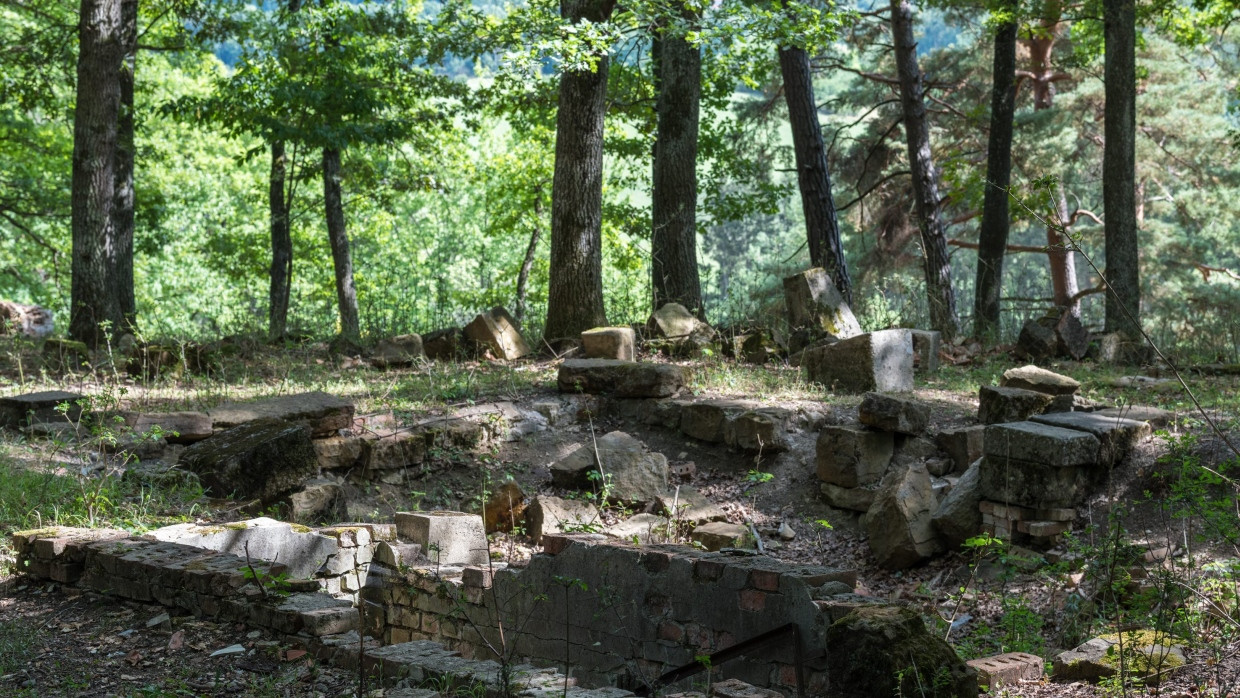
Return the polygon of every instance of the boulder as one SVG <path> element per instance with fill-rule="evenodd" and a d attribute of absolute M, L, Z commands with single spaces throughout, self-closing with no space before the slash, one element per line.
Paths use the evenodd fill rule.
<path fill-rule="evenodd" d="M 54 330 L 54 317 L 52 311 L 35 305 L 28 305 L 7 301 L 0 301 L 0 335 L 8 334 L 17 335 L 39 339 L 49 337 Z"/>
<path fill-rule="evenodd" d="M 915 372 L 924 374 L 937 373 L 939 366 L 939 355 L 941 344 L 941 333 L 937 331 L 921 330 L 909 330 L 912 334 L 914 353 Z"/>
<path fill-rule="evenodd" d="M 1146 422 L 1099 414 L 1095 412 L 1067 412 L 1036 416 L 1030 421 L 1085 432 L 1095 436 L 1100 443 L 1099 463 L 1105 466 L 1113 465 L 1121 461 L 1139 441 L 1151 433 L 1151 428 Z"/>
<path fill-rule="evenodd" d="M 290 519 L 300 522 L 316 522 L 331 523 L 343 521 L 348 518 L 344 488 L 333 480 L 316 479 L 308 481 L 300 488 L 287 496 L 285 505 Z"/>
<path fill-rule="evenodd" d="M 1034 391 L 1054 396 L 1063 395 L 1073 395 L 1079 392 L 1080 384 L 1078 380 L 1030 364 L 1005 371 L 1000 380 L 1000 386 Z"/>
<path fill-rule="evenodd" d="M 1064 312 L 1056 323 L 1054 329 L 1058 342 L 1059 354 L 1077 360 L 1084 358 L 1090 349 L 1091 336 L 1078 315 L 1071 312 Z"/>
<path fill-rule="evenodd" d="M 942 545 L 932 525 L 932 515 L 938 505 L 927 468 L 919 464 L 903 470 L 894 470 L 885 477 L 866 516 L 866 529 L 870 546 L 880 566 L 889 569 L 905 569 L 942 551 Z"/>
<path fill-rule="evenodd" d="M 544 535 L 582 531 L 595 532 L 602 529 L 600 513 L 594 504 L 580 500 L 566 499 L 540 494 L 532 499 L 526 511 L 526 525 L 528 534 L 534 543 L 538 544 Z"/>
<path fill-rule="evenodd" d="M 455 511 L 431 511 L 427 512 L 399 512 L 394 516 L 399 539 L 419 545 L 423 553 L 428 559 L 441 565 L 488 565 L 490 561 L 488 544 L 481 516 Z"/>
<path fill-rule="evenodd" d="M 1051 319 L 1048 323 L 1047 318 L 1027 320 L 1022 326 L 1014 351 L 1022 359 L 1033 361 L 1045 360 L 1056 355 L 1058 351 L 1058 339 L 1055 333 L 1054 326 L 1055 320 Z"/>
<path fill-rule="evenodd" d="M 975 671 L 964 663 L 944 640 L 930 633 L 916 611 L 905 607 L 866 605 L 858 608 L 834 623 L 827 629 L 826 638 L 831 695 L 841 698 L 873 698 L 877 696 L 918 696 L 926 698 L 976 698 L 979 690 Z"/>
<path fill-rule="evenodd" d="M 783 284 L 790 326 L 796 328 L 806 327 L 833 340 L 847 339 L 861 334 L 861 328 L 850 308 L 836 287 L 834 282 L 824 269 L 816 267 L 799 274 L 785 278 Z"/>
<path fill-rule="evenodd" d="M 657 504 L 656 511 L 670 519 L 682 521 L 696 526 L 707 523 L 726 520 L 727 515 L 719 506 L 709 500 L 696 489 L 689 487 L 679 487 L 675 492 L 663 494 L 656 498 Z"/>
<path fill-rule="evenodd" d="M 227 429 L 257 420 L 273 418 L 287 422 L 307 424 L 314 436 L 328 436 L 340 430 L 353 427 L 354 405 L 349 400 L 318 391 L 267 398 L 253 402 L 239 403 L 226 403 L 208 411 L 216 429 Z"/>
<path fill-rule="evenodd" d="M 859 393 L 868 391 L 889 392 L 905 392 L 913 390 L 913 354 L 911 333 L 907 330 L 886 330 L 859 335 L 830 345 L 811 347 L 804 351 L 801 361 L 809 381 L 819 383 L 831 390 Z"/>
<path fill-rule="evenodd" d="M 830 506 L 839 509 L 861 512 L 868 512 L 873 505 L 877 493 L 876 489 L 861 487 L 844 487 L 823 481 L 820 485 L 820 490 L 823 496 L 823 500 Z"/>
<path fill-rule="evenodd" d="M 1095 681 L 1116 675 L 1122 665 L 1128 675 L 1135 678 L 1158 676 L 1164 677 L 1186 665 L 1185 642 L 1167 633 L 1148 629 L 1126 630 L 1122 634 L 1114 633 L 1096 637 L 1071 650 L 1059 654 L 1053 659 L 1052 676 L 1058 679 Z"/>
<path fill-rule="evenodd" d="M 816 467 L 818 476 L 821 481 L 842 487 L 850 488 L 877 482 L 883 477 L 892 458 L 894 447 L 894 437 L 891 433 L 874 430 L 858 425 L 827 425 L 820 430 L 816 445 Z"/>
<path fill-rule="evenodd" d="M 609 359 L 628 361 L 634 361 L 636 357 L 635 346 L 635 331 L 630 327 L 599 327 L 581 333 L 582 346 L 586 358 Z"/>
<path fill-rule="evenodd" d="M 0 425 L 12 428 L 18 428 L 32 423 L 77 421 L 81 418 L 82 408 L 78 401 L 85 399 L 82 394 L 53 390 L 21 394 L 0 398 Z M 67 403 L 68 409 L 63 413 L 56 409 L 63 403 Z"/>
<path fill-rule="evenodd" d="M 226 553 L 243 558 L 248 554 L 253 561 L 275 561 L 286 567 L 290 578 L 301 579 L 312 577 L 324 566 L 326 560 L 334 558 L 342 549 L 337 539 L 305 528 L 265 517 L 245 521 L 212 525 L 182 524 L 168 526 L 144 534 L 156 540 Z"/>
<path fill-rule="evenodd" d="M 706 550 L 717 551 L 726 548 L 756 548 L 756 543 L 749 529 L 744 525 L 725 522 L 713 522 L 695 527 L 690 536 L 691 540 L 702 545 Z"/>
<path fill-rule="evenodd" d="M 666 348 L 670 349 L 672 354 L 686 356 L 696 356 L 714 340 L 716 333 L 710 326 L 693 315 L 683 305 L 676 303 L 667 303 L 653 313 L 648 320 L 646 327 L 649 336 L 664 340 Z"/>
<path fill-rule="evenodd" d="M 1009 387 L 981 386 L 979 390 L 979 399 L 978 420 L 984 424 L 996 424 L 1025 421 L 1034 415 L 1041 414 L 1051 405 L 1053 398 L 1045 393 Z"/>
<path fill-rule="evenodd" d="M 181 466 L 197 475 L 207 493 L 217 497 L 233 497 L 239 499 L 259 499 L 265 506 L 294 491 L 316 471 L 317 461 L 307 426 L 272 418 L 254 420 L 222 432 L 190 446 L 183 451 L 179 460 Z"/>
<path fill-rule="evenodd" d="M 450 327 L 434 331 L 422 336 L 422 344 L 425 355 L 430 359 L 444 361 L 452 361 L 466 358 L 467 354 L 464 348 L 464 338 L 462 330 L 457 327 Z"/>
<path fill-rule="evenodd" d="M 426 358 L 423 347 L 423 342 L 420 335 L 413 333 L 382 339 L 376 345 L 371 360 L 372 365 L 382 368 L 409 366 L 420 360 Z"/>
<path fill-rule="evenodd" d="M 179 412 L 155 413 L 123 412 L 124 425 L 135 433 L 145 434 L 157 427 L 163 432 L 164 437 L 169 443 L 190 444 L 210 437 L 213 433 L 213 421 L 207 413 L 193 411 L 183 411 Z"/>
<path fill-rule="evenodd" d="M 596 442 L 584 444 L 551 466 L 552 483 L 559 487 L 600 491 L 605 489 L 609 500 L 630 503 L 651 503 L 667 491 L 668 467 L 666 456 L 648 450 L 642 442 L 624 432 L 614 431 L 597 438 Z"/>
<path fill-rule="evenodd" d="M 497 531 L 509 532 L 514 530 L 524 518 L 527 505 L 527 498 L 519 484 L 514 481 L 508 481 L 497 487 L 487 500 L 484 507 L 483 515 L 486 532 L 491 533 Z"/>
<path fill-rule="evenodd" d="M 928 405 L 912 399 L 869 392 L 864 397 L 858 409 L 859 421 L 863 424 L 884 431 L 908 434 L 918 434 L 924 432 L 929 423 L 930 409 Z"/>
<path fill-rule="evenodd" d="M 495 358 L 505 360 L 512 360 L 520 358 L 531 353 L 531 349 L 521 335 L 519 325 L 504 308 L 498 306 L 476 316 L 463 330 L 465 337 L 487 347 Z"/>
<path fill-rule="evenodd" d="M 979 488 L 980 480 L 981 460 L 979 457 L 956 482 L 941 503 L 937 507 L 931 517 L 932 523 L 949 549 L 956 549 L 969 538 L 978 535 L 982 530 L 982 517 L 978 506 L 981 500 Z"/>
<path fill-rule="evenodd" d="M 952 472 L 962 473 L 974 462 L 983 456 L 985 425 L 966 426 L 942 429 L 935 437 L 938 447 L 947 454 L 953 464 Z"/>
<path fill-rule="evenodd" d="M 563 362 L 558 370 L 557 384 L 561 393 L 611 394 L 616 397 L 639 398 L 657 398 L 670 397 L 684 388 L 686 381 L 684 370 L 678 365 L 599 359 L 571 359 Z"/>

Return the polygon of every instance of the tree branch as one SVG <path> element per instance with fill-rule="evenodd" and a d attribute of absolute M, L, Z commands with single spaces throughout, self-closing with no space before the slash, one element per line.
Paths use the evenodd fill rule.
<path fill-rule="evenodd" d="M 847 209 L 857 203 L 870 193 L 887 181 L 898 176 L 911 175 L 911 171 L 907 170 L 901 170 L 889 174 L 881 179 L 865 191 L 843 206 L 838 208 L 836 212 L 841 212 Z"/>

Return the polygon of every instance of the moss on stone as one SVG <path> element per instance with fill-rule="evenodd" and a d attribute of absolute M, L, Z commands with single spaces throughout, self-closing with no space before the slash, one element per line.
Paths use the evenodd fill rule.
<path fill-rule="evenodd" d="M 890 695 L 923 696 L 927 698 L 976 698 L 978 691 L 976 672 L 965 664 L 947 643 L 929 633 L 921 617 L 910 609 L 892 606 L 873 606 L 859 608 L 833 624 L 827 631 L 827 650 L 830 657 L 830 680 L 834 695 L 844 698 L 865 698 Z"/>

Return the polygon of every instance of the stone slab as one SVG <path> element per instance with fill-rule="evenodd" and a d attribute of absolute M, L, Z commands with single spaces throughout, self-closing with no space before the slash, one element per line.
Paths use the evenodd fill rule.
<path fill-rule="evenodd" d="M 57 390 L 52 390 L 8 396 L 0 399 L 0 426 L 17 428 L 33 422 L 65 421 L 66 417 L 75 421 L 79 418 L 82 409 L 76 402 L 86 396 L 76 393 Z M 68 413 L 62 415 L 55 407 L 66 402 L 70 405 Z"/>
<path fill-rule="evenodd" d="M 558 370 L 557 384 L 561 393 L 611 394 L 616 397 L 637 398 L 660 398 L 673 396 L 686 386 L 686 376 L 683 368 L 677 365 L 602 359 L 571 359 L 563 362 Z"/>
<path fill-rule="evenodd" d="M 305 423 L 309 425 L 313 436 L 328 436 L 341 429 L 352 428 L 355 407 L 351 401 L 319 391 L 304 393 L 273 397 L 252 402 L 238 403 L 226 403 L 208 411 L 216 429 L 227 429 L 263 418 L 274 418 L 296 423 Z"/>

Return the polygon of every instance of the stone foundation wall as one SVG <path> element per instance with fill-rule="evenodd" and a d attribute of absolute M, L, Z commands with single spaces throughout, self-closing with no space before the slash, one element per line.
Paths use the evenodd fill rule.
<path fill-rule="evenodd" d="M 494 658 L 493 648 L 506 647 L 513 657 L 536 664 L 565 667 L 587 684 L 639 688 L 665 672 L 791 622 L 799 626 L 807 666 L 805 676 L 811 695 L 826 686 L 824 652 L 826 627 L 860 602 L 847 594 L 855 584 L 855 572 L 815 566 L 790 565 L 767 558 L 703 552 L 681 546 L 626 547 L 590 534 L 544 537 L 545 554 L 535 555 L 524 568 L 487 569 L 419 566 L 397 570 L 373 562 L 363 594 L 365 631 L 390 644 L 434 638 L 467 657 Z M 796 683 L 793 646 L 766 647 L 716 668 L 716 677 L 736 678 L 754 685 L 791 689 Z"/>

